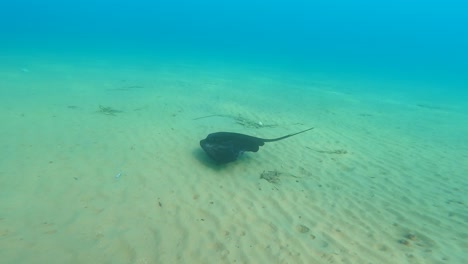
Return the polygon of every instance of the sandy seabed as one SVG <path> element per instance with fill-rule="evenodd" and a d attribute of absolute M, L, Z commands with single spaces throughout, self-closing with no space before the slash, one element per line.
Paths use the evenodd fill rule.
<path fill-rule="evenodd" d="M 105 62 L 82 64 L 37 60 L 29 63 L 27 69 L 17 65 L 5 65 L 0 71 L 0 149 L 0 258 L 3 263 L 461 263 L 468 258 L 468 212 L 467 208 L 468 132 L 466 111 L 458 107 L 358 92 L 343 92 L 343 84 L 323 78 L 299 81 L 291 76 L 266 73 L 260 69 L 201 67 L 181 64 L 139 68 L 116 68 Z M 237 161 L 220 167 L 212 163 L 197 144 L 209 133 L 220 131 L 238 132 L 265 138 L 274 138 L 309 128 L 314 130 L 277 142 L 268 143 L 257 153 L 246 153 Z"/>

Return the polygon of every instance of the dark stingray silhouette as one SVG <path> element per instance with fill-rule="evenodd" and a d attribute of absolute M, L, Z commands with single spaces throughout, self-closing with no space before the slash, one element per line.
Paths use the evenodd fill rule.
<path fill-rule="evenodd" d="M 313 129 L 313 127 L 302 131 L 277 138 L 273 139 L 264 139 L 238 133 L 226 132 L 218 132 L 210 134 L 204 139 L 200 141 L 200 145 L 204 151 L 208 154 L 208 156 L 219 164 L 222 164 L 234 161 L 243 153 L 246 151 L 257 152 L 260 146 L 262 146 L 267 142 L 272 142 L 281 140 Z"/>

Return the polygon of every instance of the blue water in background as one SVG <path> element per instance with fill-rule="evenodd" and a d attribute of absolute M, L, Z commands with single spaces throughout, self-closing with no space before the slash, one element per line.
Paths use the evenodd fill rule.
<path fill-rule="evenodd" d="M 142 50 L 217 56 L 221 59 L 240 58 L 256 61 L 286 61 L 300 69 L 312 64 L 332 68 L 346 67 L 353 69 L 411 76 L 456 84 L 459 88 L 467 85 L 468 59 L 468 2 L 463 0 L 433 1 L 346 1 L 342 0 L 322 1 L 261 1 L 257 0 L 217 1 L 211 0 L 191 1 L 187 0 L 163 1 L 90 1 L 27 0 L 23 1 L 3 1 L 0 5 L 0 39 L 3 52 L 16 48 L 41 49 L 69 52 L 88 49 L 97 51 L 134 52 Z"/>

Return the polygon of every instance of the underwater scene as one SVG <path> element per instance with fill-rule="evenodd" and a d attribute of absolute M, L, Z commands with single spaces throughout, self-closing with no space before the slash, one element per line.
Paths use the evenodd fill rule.
<path fill-rule="evenodd" d="M 84 0 L 78 1 L 28 0 L 0 2 L 0 263 L 111 263 L 115 264 L 214 263 L 374 263 L 467 263 L 468 255 L 468 53 L 468 1 L 456 0 L 439 1 L 251 0 L 155 0 Z"/>

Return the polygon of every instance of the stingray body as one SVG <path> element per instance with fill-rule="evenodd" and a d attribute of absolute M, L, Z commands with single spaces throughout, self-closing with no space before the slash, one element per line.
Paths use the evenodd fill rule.
<path fill-rule="evenodd" d="M 259 138 L 243 134 L 230 132 L 218 132 L 210 134 L 204 139 L 200 141 L 200 145 L 210 158 L 219 164 L 223 164 L 237 160 L 240 155 L 246 151 L 257 152 L 260 146 L 263 146 L 267 142 L 272 142 L 281 140 L 313 129 L 313 127 L 302 131 L 277 138 L 271 139 L 267 139 Z"/>

